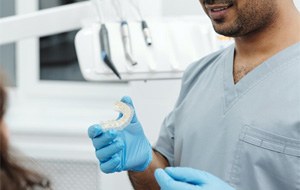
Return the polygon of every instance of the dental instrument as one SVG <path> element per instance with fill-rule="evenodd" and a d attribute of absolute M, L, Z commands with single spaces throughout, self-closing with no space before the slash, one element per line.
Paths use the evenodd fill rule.
<path fill-rule="evenodd" d="M 101 127 L 103 127 L 103 129 L 115 129 L 120 130 L 127 126 L 131 121 L 133 117 L 134 113 L 134 111 L 133 107 L 132 107 L 127 104 L 120 101 L 119 101 L 115 103 L 114 107 L 115 111 L 120 112 L 122 117 L 116 120 L 111 120 L 100 122 Z"/>
<path fill-rule="evenodd" d="M 141 20 L 141 26 L 143 33 L 145 41 L 148 46 L 151 46 L 153 42 L 152 39 L 151 35 L 150 30 L 147 23 L 143 17 L 143 16 L 141 12 L 140 7 L 132 0 L 130 1 L 132 5 L 135 9 L 139 16 Z"/>
<path fill-rule="evenodd" d="M 137 62 L 133 56 L 132 51 L 131 38 L 130 36 L 128 22 L 124 20 L 121 23 L 121 30 L 123 43 L 126 56 L 126 59 L 127 57 L 128 61 L 130 61 L 133 66 L 138 64 L 137 63 Z"/>
<path fill-rule="evenodd" d="M 121 20 L 121 32 L 123 44 L 124 49 L 126 58 L 131 64 L 133 66 L 137 65 L 137 62 L 133 54 L 132 49 L 132 42 L 130 33 L 129 28 L 128 22 L 125 20 L 121 9 L 121 2 L 120 4 L 119 0 L 114 0 L 113 2 L 117 13 L 119 17 Z"/>
<path fill-rule="evenodd" d="M 110 44 L 109 40 L 109 36 L 108 31 L 106 26 L 103 22 L 101 25 L 99 34 L 100 38 L 101 57 L 104 62 L 112 71 L 121 81 L 121 77 L 113 62 L 111 58 Z M 100 0 L 93 0 L 94 4 L 95 4 L 99 19 L 101 21 L 104 21 L 101 9 Z"/>
<path fill-rule="evenodd" d="M 148 26 L 146 21 L 144 20 L 141 21 L 142 30 L 144 35 L 145 41 L 148 46 L 151 46 L 153 42 L 152 39 L 149 27 Z"/>
<path fill-rule="evenodd" d="M 118 71 L 113 63 L 111 59 L 110 47 L 109 40 L 108 31 L 105 25 L 106 24 L 101 24 L 100 35 L 101 54 L 101 56 L 106 65 L 110 68 L 117 77 L 121 80 L 121 77 Z"/>

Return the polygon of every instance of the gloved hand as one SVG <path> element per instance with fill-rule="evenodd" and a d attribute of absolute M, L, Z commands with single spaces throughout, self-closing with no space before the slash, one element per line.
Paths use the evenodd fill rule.
<path fill-rule="evenodd" d="M 155 172 L 155 177 L 162 190 L 234 190 L 233 188 L 224 182 L 220 179 L 206 172 L 190 168 L 170 167 L 169 167 L 164 170 L 162 169 L 157 169 Z"/>
<path fill-rule="evenodd" d="M 121 130 L 109 129 L 111 130 L 103 130 L 100 125 L 94 125 L 89 128 L 88 134 L 91 139 L 96 150 L 96 156 L 100 162 L 100 166 L 101 170 L 105 173 L 110 173 L 130 170 L 133 171 L 144 171 L 148 166 L 152 160 L 152 148 L 149 142 L 145 136 L 141 125 L 137 118 L 135 113 L 129 125 Z M 133 107 L 132 101 L 128 96 L 124 96 L 121 101 Z"/>

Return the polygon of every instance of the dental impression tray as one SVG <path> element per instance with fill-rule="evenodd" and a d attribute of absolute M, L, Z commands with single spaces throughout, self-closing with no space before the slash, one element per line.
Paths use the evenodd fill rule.
<path fill-rule="evenodd" d="M 115 103 L 114 107 L 115 111 L 116 111 L 122 114 L 122 117 L 116 120 L 110 120 L 102 122 L 100 122 L 101 127 L 103 127 L 103 129 L 115 129 L 120 130 L 127 126 L 131 121 L 133 117 L 134 113 L 134 109 L 130 106 L 125 103 L 119 101 Z"/>

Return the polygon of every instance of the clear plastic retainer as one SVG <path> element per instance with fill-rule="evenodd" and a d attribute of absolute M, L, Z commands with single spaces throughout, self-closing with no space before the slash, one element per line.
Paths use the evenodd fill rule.
<path fill-rule="evenodd" d="M 129 105 L 125 103 L 119 101 L 117 102 L 116 102 L 114 106 L 114 110 L 122 114 L 122 117 L 116 120 L 111 120 L 100 122 L 101 127 L 106 130 L 112 129 L 121 130 L 130 124 L 134 114 L 134 108 Z"/>

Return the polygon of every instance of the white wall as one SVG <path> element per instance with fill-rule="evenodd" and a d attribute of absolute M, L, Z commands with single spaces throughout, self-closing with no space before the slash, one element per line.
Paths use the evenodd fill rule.
<path fill-rule="evenodd" d="M 201 6 L 199 2 L 199 0 L 163 0 L 162 3 L 162 7 L 163 15 L 166 16 L 171 16 L 176 15 L 174 16 L 183 15 L 199 15 L 204 14 L 204 13 Z"/>
<path fill-rule="evenodd" d="M 294 2 L 296 6 L 298 9 L 299 11 L 300 9 L 300 0 L 294 0 Z"/>

